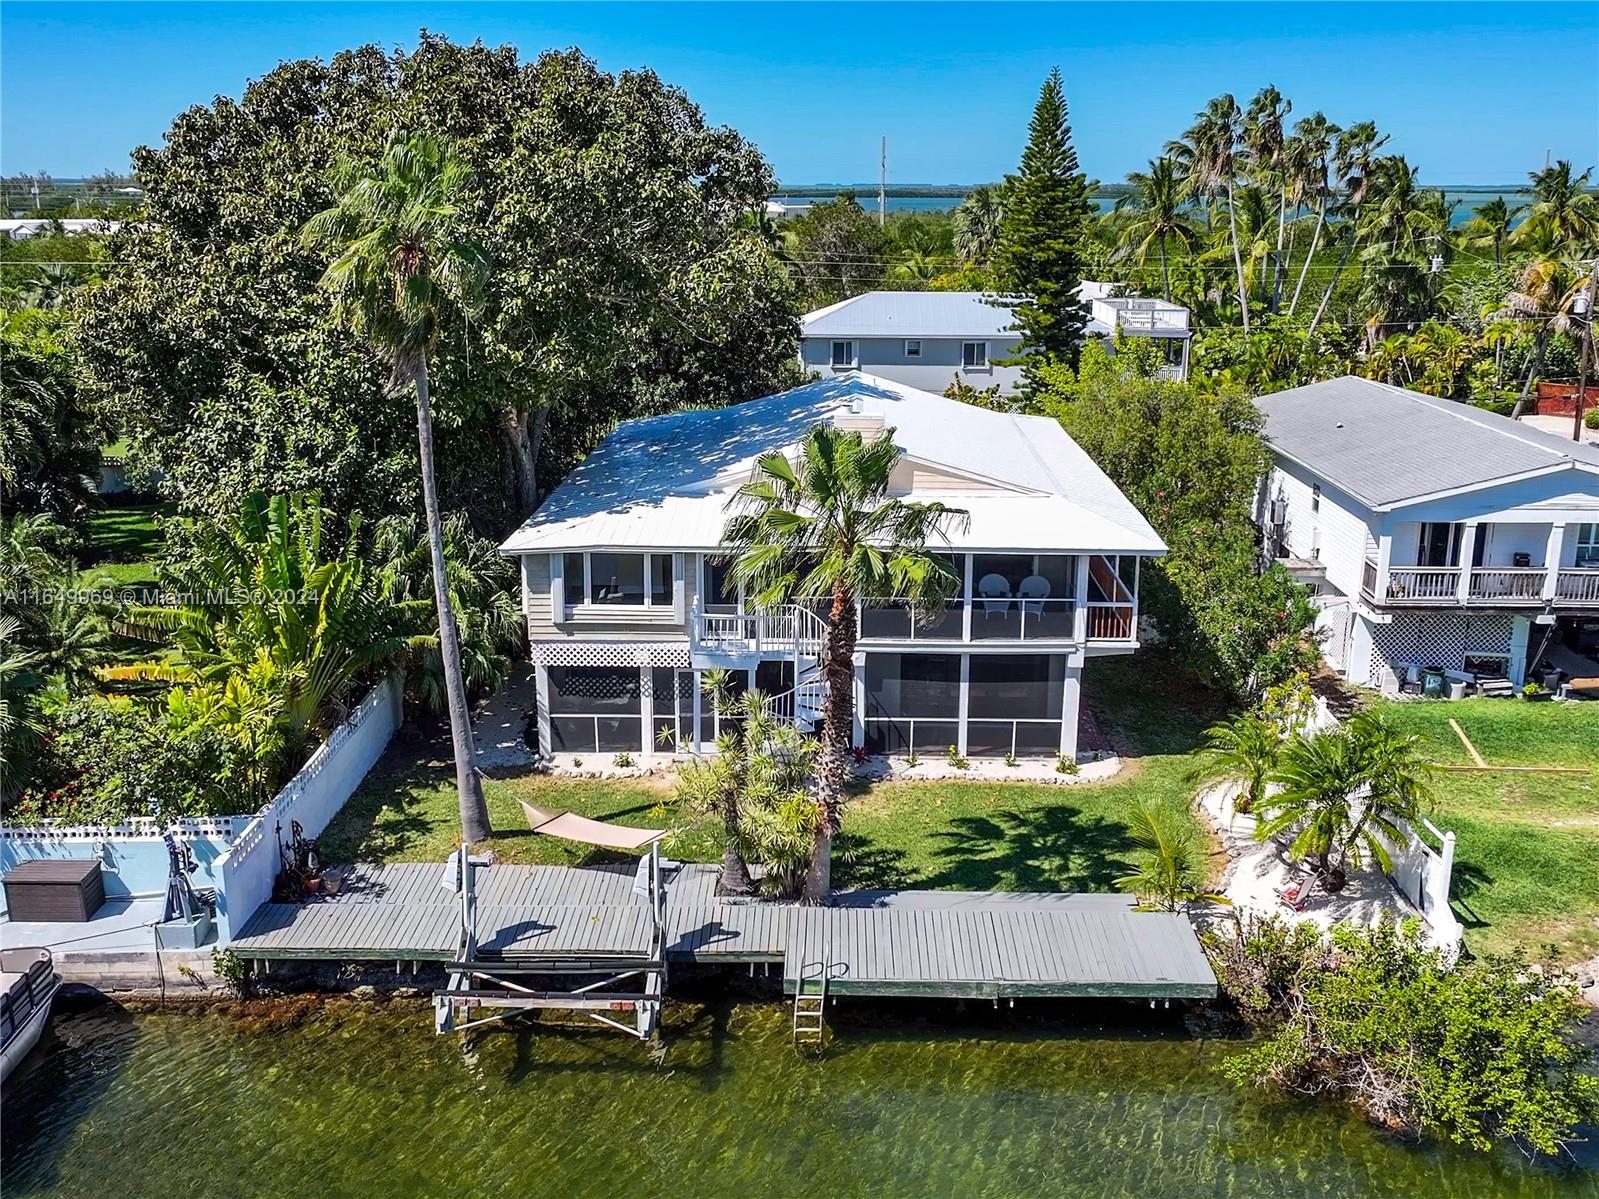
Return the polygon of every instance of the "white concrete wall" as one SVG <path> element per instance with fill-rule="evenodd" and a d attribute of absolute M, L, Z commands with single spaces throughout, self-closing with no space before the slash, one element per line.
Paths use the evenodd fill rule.
<path fill-rule="evenodd" d="M 365 778 L 400 725 L 403 714 L 403 674 L 398 672 L 374 688 L 270 803 L 260 811 L 216 864 L 218 943 L 226 945 L 260 905 L 269 899 L 279 870 L 279 837 L 290 838 L 290 821 L 299 821 L 306 838 L 318 837 Z"/>
<path fill-rule="evenodd" d="M 104 885 L 108 897 L 164 895 L 171 867 L 165 844 L 153 820 L 143 819 L 110 826 L 71 826 L 7 827 L 0 830 L 0 874 L 27 860 L 97 857 L 101 862 Z M 187 846 L 198 868 L 190 881 L 200 889 L 218 886 L 218 863 L 234 840 L 247 826 L 251 818 L 246 815 L 179 821 L 178 835 Z"/>

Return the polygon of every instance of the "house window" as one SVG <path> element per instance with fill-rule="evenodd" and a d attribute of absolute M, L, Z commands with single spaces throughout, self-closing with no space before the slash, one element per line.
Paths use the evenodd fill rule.
<path fill-rule="evenodd" d="M 569 753 L 639 750 L 642 736 L 641 672 L 635 667 L 548 667 L 549 751 Z"/>
<path fill-rule="evenodd" d="M 967 341 L 962 343 L 962 362 L 963 368 L 970 370 L 987 368 L 988 364 L 988 343 L 984 341 Z"/>
<path fill-rule="evenodd" d="M 904 356 L 908 359 L 920 358 L 922 355 L 922 341 L 919 339 L 906 339 L 904 343 Z"/>
<path fill-rule="evenodd" d="M 1321 497 L 1321 489 L 1319 484 L 1312 486 L 1311 501 L 1311 512 L 1319 512 Z"/>
<path fill-rule="evenodd" d="M 831 365 L 833 369 L 848 369 L 856 366 L 855 343 L 851 340 L 833 340 L 831 344 Z"/>
<path fill-rule="evenodd" d="M 959 741 L 960 655 L 922 654 L 870 654 L 866 654 L 865 675 L 866 702 L 863 714 L 866 744 L 873 752 L 895 755 L 911 752 L 938 754 Z"/>
<path fill-rule="evenodd" d="M 972 655 L 970 659 L 967 740 L 967 753 L 974 757 L 1004 757 L 1007 753 L 1022 757 L 1052 756 L 1059 752 L 1066 663 L 1064 655 Z"/>
<path fill-rule="evenodd" d="M 582 604 L 627 607 L 670 607 L 673 602 L 673 580 L 672 555 L 593 552 L 563 554 L 563 582 L 567 607 Z"/>
<path fill-rule="evenodd" d="M 1578 526 L 1578 531 L 1575 564 L 1579 567 L 1599 567 L 1599 523 L 1585 523 Z"/>

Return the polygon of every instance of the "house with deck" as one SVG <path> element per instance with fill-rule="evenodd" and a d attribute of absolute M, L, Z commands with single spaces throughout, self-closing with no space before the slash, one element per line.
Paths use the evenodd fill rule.
<path fill-rule="evenodd" d="M 739 591 L 722 546 L 723 530 L 761 455 L 793 450 L 820 423 L 893 439 L 905 454 L 894 475 L 892 494 L 912 500 L 940 500 L 968 511 L 971 523 L 942 546 L 963 584 L 944 612 L 927 623 L 914 623 L 904 603 L 890 601 L 863 607 L 854 676 L 855 742 L 881 754 L 944 754 L 950 745 L 969 757 L 1076 757 L 1082 672 L 1095 656 L 1131 653 L 1137 646 L 1139 565 L 1165 547 L 1139 512 L 1053 420 L 973 407 L 893 381 L 852 371 L 728 408 L 682 412 L 623 423 L 500 548 L 519 562 L 537 691 L 538 742 L 545 755 L 710 751 L 721 721 L 702 685 L 706 670 L 727 669 L 735 691 L 758 688 L 772 697 L 779 713 L 808 731 L 819 722 L 826 689 L 819 670 L 823 625 L 816 609 L 797 603 L 761 610 Z"/>
<path fill-rule="evenodd" d="M 1599 644 L 1599 446 L 1565 439 L 1477 407 L 1355 377 L 1344 377 L 1259 398 L 1273 464 L 1256 503 L 1267 554 L 1315 589 L 1325 658 L 1351 681 L 1392 691 L 1427 671 L 1441 671 L 1446 679 L 1503 693 L 1529 679 L 1543 662 L 1599 676 L 1599 666 L 1589 661 Z"/>
<path fill-rule="evenodd" d="M 1003 396 L 1016 392 L 1022 379 L 1020 339 L 1011 310 L 999 297 L 981 292 L 872 291 L 811 312 L 802 317 L 800 355 L 802 366 L 825 377 L 858 370 L 939 394 L 957 380 L 980 390 L 997 386 Z M 1079 290 L 1090 315 L 1086 335 L 1109 338 L 1118 333 L 1151 339 L 1162 348 L 1161 378 L 1186 379 L 1191 332 L 1188 309 L 1160 300 L 1118 295 L 1116 285 L 1086 281 Z"/>

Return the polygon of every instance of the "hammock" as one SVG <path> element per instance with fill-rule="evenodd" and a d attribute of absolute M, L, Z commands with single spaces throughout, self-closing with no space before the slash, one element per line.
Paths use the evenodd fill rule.
<path fill-rule="evenodd" d="M 638 851 L 667 836 L 667 831 L 626 826 L 590 819 L 567 812 L 546 810 L 519 800 L 529 826 L 534 833 L 554 836 L 569 840 L 606 848 L 625 851 Z"/>

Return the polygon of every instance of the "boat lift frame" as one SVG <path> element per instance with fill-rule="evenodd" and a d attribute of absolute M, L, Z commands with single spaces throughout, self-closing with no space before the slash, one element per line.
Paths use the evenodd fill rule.
<path fill-rule="evenodd" d="M 665 986 L 665 891 L 658 837 L 649 844 L 649 853 L 640 860 L 635 892 L 642 891 L 651 911 L 651 943 L 646 955 L 567 950 L 549 954 L 530 953 L 511 958 L 482 958 L 477 941 L 475 872 L 491 860 L 471 855 L 466 845 L 460 846 L 455 859 L 457 889 L 460 899 L 460 936 L 455 960 L 444 967 L 451 977 L 445 990 L 434 993 L 435 1031 L 440 1035 L 502 1021 L 537 1010 L 576 1011 L 599 1023 L 645 1041 L 658 1030 Z M 575 986 L 552 988 L 535 985 L 543 979 L 585 980 Z M 474 1009 L 501 1009 L 488 1016 L 472 1016 Z M 631 1025 L 616 1017 L 625 1012 L 634 1016 Z M 627 990 L 612 990 L 626 984 Z"/>

